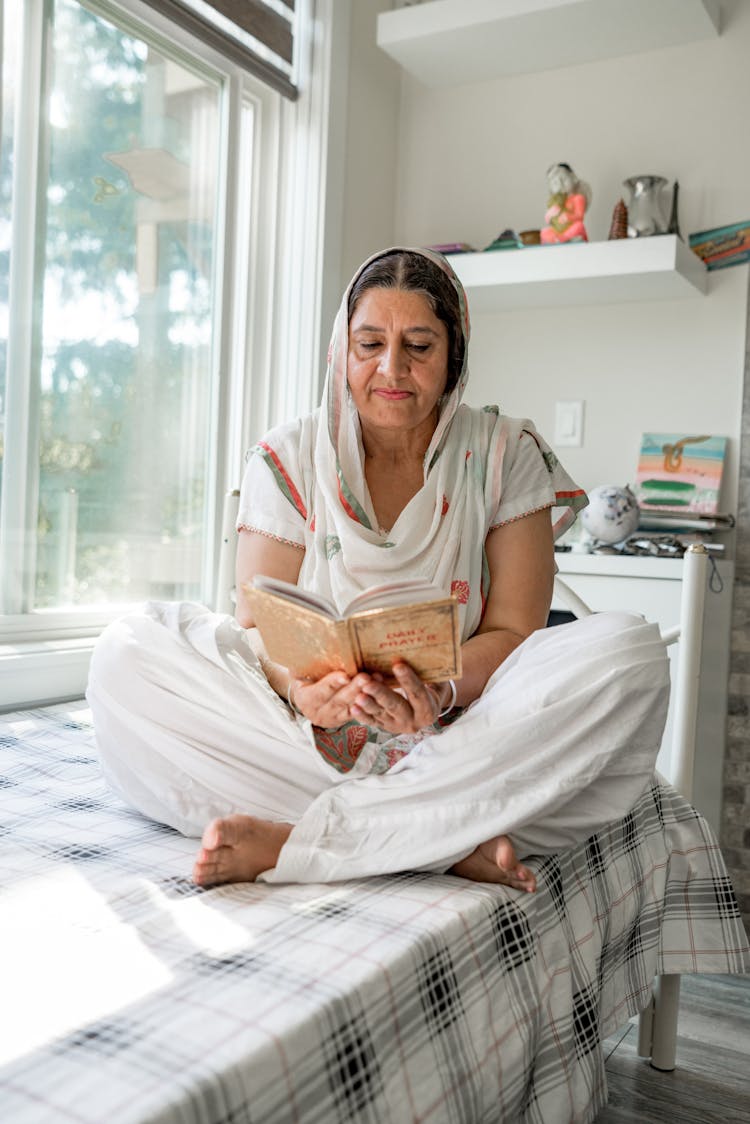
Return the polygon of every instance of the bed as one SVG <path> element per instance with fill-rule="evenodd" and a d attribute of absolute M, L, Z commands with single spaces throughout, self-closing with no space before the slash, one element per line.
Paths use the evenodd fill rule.
<path fill-rule="evenodd" d="M 108 791 L 98 772 L 89 713 L 81 702 L 0 716 L 0 1003 L 0 1119 L 13 1124 L 190 1124 L 503 1121 L 545 1124 L 593 1121 L 607 1096 L 601 1041 L 648 1004 L 656 973 L 741 973 L 750 968 L 746 935 L 719 849 L 708 825 L 672 787 L 657 780 L 628 815 L 571 852 L 531 861 L 540 882 L 536 895 L 441 876 L 412 874 L 325 886 L 236 885 L 199 890 L 188 879 L 195 843 L 132 812 Z"/>

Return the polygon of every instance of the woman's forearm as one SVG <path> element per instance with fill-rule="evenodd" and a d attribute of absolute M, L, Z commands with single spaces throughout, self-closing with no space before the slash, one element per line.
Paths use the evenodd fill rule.
<path fill-rule="evenodd" d="M 289 670 L 285 667 L 271 660 L 266 651 L 263 641 L 257 628 L 251 627 L 246 630 L 246 636 L 261 666 L 262 671 L 273 690 L 286 701 L 291 677 Z"/>
<path fill-rule="evenodd" d="M 524 640 L 525 636 L 507 629 L 496 629 L 477 633 L 462 645 L 462 677 L 456 681 L 456 705 L 462 707 L 467 706 L 481 695 L 490 677 L 501 664 Z"/>
<path fill-rule="evenodd" d="M 466 706 L 480 696 L 491 676 L 503 662 L 532 632 L 545 626 L 552 598 L 554 575 L 554 559 L 551 522 L 549 512 L 545 507 L 494 529 L 488 535 L 485 546 L 490 578 L 489 589 L 481 622 L 476 632 L 462 647 L 463 675 L 457 683 L 457 705 Z"/>

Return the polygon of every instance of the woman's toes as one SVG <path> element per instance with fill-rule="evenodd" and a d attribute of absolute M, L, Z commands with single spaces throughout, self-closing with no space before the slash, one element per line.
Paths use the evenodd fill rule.
<path fill-rule="evenodd" d="M 199 885 L 209 885 L 216 880 L 217 874 L 217 865 L 213 859 L 207 855 L 205 851 L 201 851 L 198 856 L 194 865 L 192 875 L 194 882 Z"/>
<path fill-rule="evenodd" d="M 219 830 L 221 820 L 212 820 L 205 828 L 202 834 L 201 840 L 203 848 L 209 850 L 214 849 L 220 845 Z"/>

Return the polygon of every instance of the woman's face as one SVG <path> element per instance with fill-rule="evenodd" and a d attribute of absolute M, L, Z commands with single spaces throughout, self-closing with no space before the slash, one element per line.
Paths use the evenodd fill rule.
<path fill-rule="evenodd" d="M 448 333 L 445 324 L 436 317 L 425 297 L 420 294 L 403 290 L 374 288 L 364 291 L 350 320 L 347 371 L 348 384 L 363 427 L 412 430 L 434 428 L 437 416 L 437 404 L 446 387 L 448 366 Z"/>

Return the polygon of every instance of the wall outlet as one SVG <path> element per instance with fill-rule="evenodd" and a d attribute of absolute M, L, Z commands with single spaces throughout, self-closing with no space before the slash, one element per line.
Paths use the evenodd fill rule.
<path fill-rule="evenodd" d="M 555 402 L 555 419 L 554 442 L 555 446 L 580 447 L 583 443 L 583 426 L 584 400 L 568 400 Z"/>

